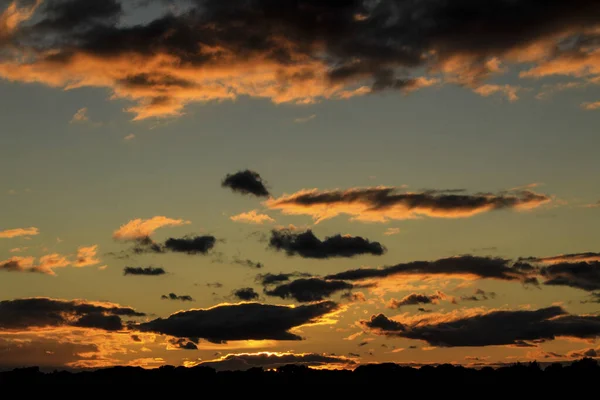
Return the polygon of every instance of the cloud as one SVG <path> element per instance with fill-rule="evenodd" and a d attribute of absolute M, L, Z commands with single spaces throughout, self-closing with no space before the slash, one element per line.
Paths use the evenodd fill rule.
<path fill-rule="evenodd" d="M 294 307 L 256 303 L 225 304 L 206 309 L 194 309 L 173 314 L 167 318 L 159 318 L 139 325 L 138 330 L 158 333 L 176 337 L 195 338 L 203 338 L 211 342 L 218 343 L 235 340 L 299 340 L 303 339 L 289 330 L 307 324 L 317 322 L 338 309 L 338 304 L 327 301 L 308 305 Z"/>
<path fill-rule="evenodd" d="M 192 222 L 179 219 L 173 219 L 163 216 L 156 216 L 149 219 L 135 219 L 128 222 L 127 224 L 123 225 L 113 233 L 113 238 L 120 240 L 133 240 L 146 238 L 152 235 L 156 229 L 168 226 L 180 226 L 189 224 Z"/>
<path fill-rule="evenodd" d="M 188 350 L 198 350 L 198 348 L 197 344 L 192 341 L 182 338 L 176 338 L 169 340 L 169 344 L 177 349 Z"/>
<path fill-rule="evenodd" d="M 78 267 L 83 267 L 87 266 L 96 265 L 101 262 L 97 257 L 96 259 L 97 253 L 98 245 L 94 245 L 92 246 L 84 247 L 79 247 L 77 254 L 76 260 L 73 264 L 73 266 Z"/>
<path fill-rule="evenodd" d="M 297 123 L 305 123 L 310 121 L 316 118 L 317 117 L 316 113 L 305 117 L 301 117 L 294 119 L 294 122 Z"/>
<path fill-rule="evenodd" d="M 247 223 L 254 224 L 262 224 L 266 222 L 275 222 L 275 220 L 268 215 L 259 213 L 258 210 L 251 210 L 251 211 L 232 216 L 230 218 L 232 221 L 237 222 Z"/>
<path fill-rule="evenodd" d="M 62 89 L 89 87 L 109 88 L 112 98 L 134 102 L 126 110 L 134 114 L 134 120 L 157 117 L 176 117 L 182 115 L 188 103 L 230 100 L 243 96 L 268 99 L 276 103 L 312 104 L 325 99 L 341 99 L 389 90 L 407 93 L 440 81 L 475 87 L 492 75 L 504 73 L 502 62 L 509 64 L 525 63 L 529 68 L 521 77 L 540 77 L 558 73 L 591 76 L 598 74 L 598 57 L 593 38 L 598 28 L 598 3 L 594 0 L 544 3 L 544 10 L 535 2 L 523 0 L 490 0 L 484 7 L 478 2 L 464 0 L 399 2 L 394 0 L 371 2 L 353 1 L 287 2 L 274 7 L 272 0 L 233 1 L 225 8 L 219 0 L 185 2 L 188 7 L 173 8 L 167 13 L 131 23 L 132 15 L 150 15 L 155 2 L 128 2 L 126 8 L 114 0 L 102 2 L 102 6 L 86 7 L 90 0 L 73 0 L 68 2 L 48 2 L 34 12 L 29 8 L 12 6 L 0 18 L 0 41 L 6 55 L 0 63 L 0 76 L 7 80 L 41 84 Z M 414 77 L 422 71 L 428 71 L 429 77 Z"/>
<path fill-rule="evenodd" d="M 232 174 L 227 174 L 225 178 L 222 181 L 221 186 L 224 188 L 229 188 L 234 192 L 240 193 L 244 195 L 253 195 L 257 197 L 268 197 L 270 194 L 266 186 L 266 183 L 258 173 L 250 170 L 245 170 Z"/>
<path fill-rule="evenodd" d="M 35 259 L 34 257 L 18 257 L 16 256 L 0 262 L 0 271 L 13 272 L 24 272 L 26 271 L 37 272 L 32 269 Z"/>
<path fill-rule="evenodd" d="M 90 302 L 83 300 L 64 300 L 39 297 L 0 301 L 0 331 L 25 330 L 23 329 L 68 326 L 87 328 L 91 328 L 115 331 L 124 328 L 120 317 L 140 317 L 146 315 L 129 307 L 123 307 L 112 303 Z"/>
<path fill-rule="evenodd" d="M 282 284 L 270 289 L 265 288 L 265 292 L 268 296 L 279 297 L 283 299 L 292 298 L 299 302 L 311 302 L 324 300 L 337 292 L 354 289 L 354 285 L 348 283 L 343 281 L 329 280 L 325 280 L 318 278 L 310 278 L 306 279 L 297 279 L 289 283 Z"/>
<path fill-rule="evenodd" d="M 77 362 L 85 359 L 88 354 L 98 353 L 98 346 L 91 344 L 83 344 L 57 341 L 44 339 L 26 340 L 11 338 L 0 338 L 0 367 L 1 369 L 21 368 L 25 366 L 55 367 Z"/>
<path fill-rule="evenodd" d="M 400 228 L 388 228 L 384 233 L 385 236 L 389 236 L 396 235 L 400 233 Z"/>
<path fill-rule="evenodd" d="M 260 262 L 255 262 L 251 260 L 247 259 L 244 259 L 234 258 L 233 263 L 247 267 L 256 269 L 260 269 L 264 267 L 264 265 Z"/>
<path fill-rule="evenodd" d="M 264 286 L 269 285 L 275 284 L 288 281 L 293 277 L 309 277 L 312 275 L 305 273 L 294 272 L 292 273 L 283 273 L 275 274 L 271 273 L 259 274 L 256 277 L 256 281 Z"/>
<path fill-rule="evenodd" d="M 135 139 L 136 135 L 134 134 L 130 134 L 126 135 L 123 139 L 123 140 L 128 141 L 133 141 L 131 140 Z"/>
<path fill-rule="evenodd" d="M 339 257 L 344 257 L 349 258 L 354 256 L 367 254 L 381 256 L 388 250 L 378 242 L 372 242 L 361 237 L 354 237 L 347 235 L 343 236 L 339 234 L 330 237 L 326 237 L 323 241 L 317 238 L 311 230 L 299 232 L 288 229 L 282 229 L 280 230 L 272 230 L 269 243 L 269 247 L 281 251 L 285 251 L 288 256 L 298 255 L 304 258 L 314 258 L 321 259 Z"/>
<path fill-rule="evenodd" d="M 0 238 L 6 238 L 25 237 L 34 236 L 39 234 L 39 229 L 34 227 L 29 227 L 31 228 L 22 228 L 12 229 L 1 231 L 0 232 Z"/>
<path fill-rule="evenodd" d="M 166 274 L 166 272 L 163 268 L 151 267 L 124 267 L 124 275 L 130 275 L 153 276 L 157 276 Z"/>
<path fill-rule="evenodd" d="M 567 357 L 572 358 L 600 358 L 600 347 L 596 348 L 590 348 L 572 351 L 571 351 L 567 353 Z"/>
<path fill-rule="evenodd" d="M 440 300 L 446 297 L 443 293 L 439 292 L 432 295 L 427 295 L 415 293 L 412 293 L 406 296 L 399 300 L 395 299 L 391 299 L 387 306 L 388 308 L 395 309 L 399 308 L 403 306 L 425 304 L 429 304 L 436 303 Z"/>
<path fill-rule="evenodd" d="M 521 89 L 519 86 L 515 86 L 506 84 L 507 85 L 484 84 L 474 89 L 475 93 L 480 95 L 486 97 L 490 96 L 494 94 L 501 94 L 505 96 L 509 101 L 513 102 L 519 99 L 517 92 Z"/>
<path fill-rule="evenodd" d="M 536 271 L 534 267 L 524 263 L 516 263 L 506 259 L 465 255 L 440 259 L 433 261 L 416 261 L 379 268 L 366 268 L 350 270 L 326 276 L 326 279 L 357 281 L 358 280 L 379 279 L 396 276 L 424 275 L 429 276 L 437 275 L 444 276 L 451 276 L 459 278 L 494 279 L 508 281 L 521 281 L 525 283 L 533 283 Z"/>
<path fill-rule="evenodd" d="M 484 301 L 489 299 L 493 299 L 497 296 L 495 292 L 487 292 L 481 289 L 475 289 L 474 294 L 469 296 L 461 296 L 460 300 L 465 301 Z"/>
<path fill-rule="evenodd" d="M 163 295 L 162 294 L 161 299 L 166 300 L 180 301 L 184 302 L 189 301 L 194 301 L 194 300 L 191 296 L 187 295 L 177 295 L 174 293 L 170 293 L 167 295 Z"/>
<path fill-rule="evenodd" d="M 581 105 L 583 109 L 588 110 L 596 110 L 600 109 L 600 101 L 596 101 L 598 102 L 586 102 Z"/>
<path fill-rule="evenodd" d="M 88 109 L 86 108 L 81 108 L 74 114 L 70 122 L 71 124 L 76 123 L 81 123 L 89 121 L 89 117 L 87 115 Z"/>
<path fill-rule="evenodd" d="M 536 208 L 550 201 L 550 197 L 527 190 L 520 190 L 496 194 L 484 193 L 471 195 L 445 191 L 430 191 L 418 193 L 400 192 L 401 188 L 389 187 L 372 187 L 368 188 L 356 188 L 345 190 L 334 190 L 320 191 L 316 189 L 302 190 L 293 194 L 267 200 L 264 204 L 271 209 L 281 210 L 284 214 L 297 215 L 308 215 L 318 222 L 344 214 L 350 215 L 353 220 L 368 222 L 385 222 L 389 220 L 400 220 L 423 217 L 442 218 L 464 218 L 495 210 L 527 210 Z"/>
<path fill-rule="evenodd" d="M 577 262 L 591 262 L 600 261 L 600 253 L 590 252 L 583 252 L 585 253 L 580 253 L 562 254 L 557 256 L 545 257 L 531 257 L 523 258 L 524 261 L 530 262 L 534 262 L 546 264 L 574 263 Z"/>
<path fill-rule="evenodd" d="M 26 251 L 30 248 L 28 247 L 16 247 L 18 248 L 13 248 L 9 250 L 9 252 L 14 253 L 18 253 Z"/>
<path fill-rule="evenodd" d="M 545 267 L 541 268 L 541 276 L 545 279 L 544 284 L 555 286 L 567 286 L 588 291 L 600 290 L 600 261 L 592 261 L 590 262 L 576 262 L 570 263 L 568 262 L 558 263 Z"/>
<path fill-rule="evenodd" d="M 232 294 L 238 299 L 244 301 L 250 301 L 257 300 L 259 297 L 258 293 L 256 293 L 254 289 L 250 287 L 246 287 L 248 288 L 243 288 L 235 290 L 234 290 Z"/>
<path fill-rule="evenodd" d="M 600 317 L 589 315 L 582 316 L 569 314 L 560 307 L 554 306 L 533 311 L 525 310 L 514 311 L 494 310 L 482 313 L 476 313 L 456 318 L 448 314 L 441 320 L 423 318 L 417 321 L 403 322 L 392 320 L 381 314 L 372 316 L 370 320 L 360 322 L 363 326 L 377 334 L 422 340 L 433 346 L 440 347 L 516 345 L 529 341 L 552 340 L 558 337 L 569 337 L 585 339 L 592 339 L 600 336 Z"/>
<path fill-rule="evenodd" d="M 207 283 L 206 286 L 209 287 L 218 289 L 223 287 L 223 284 L 219 282 L 214 282 L 210 283 Z"/>
<path fill-rule="evenodd" d="M 220 371 L 245 371 L 252 368 L 275 369 L 289 364 L 316 367 L 333 366 L 346 367 L 355 366 L 355 361 L 349 358 L 344 357 L 313 353 L 250 353 L 228 354 L 214 360 L 204 361 L 199 364 L 201 366 L 210 367 Z"/>
<path fill-rule="evenodd" d="M 207 254 L 214 246 L 216 242 L 216 238 L 213 236 L 195 236 L 197 237 L 175 238 L 170 238 L 166 240 L 164 245 L 165 249 L 174 252 L 186 253 L 190 255 L 203 254 Z"/>

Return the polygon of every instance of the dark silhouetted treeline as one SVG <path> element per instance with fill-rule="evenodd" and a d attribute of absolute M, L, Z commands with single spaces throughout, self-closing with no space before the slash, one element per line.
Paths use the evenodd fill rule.
<path fill-rule="evenodd" d="M 568 365 L 557 363 L 542 368 L 536 362 L 497 367 L 469 368 L 447 364 L 416 368 L 389 363 L 361 365 L 354 370 L 318 370 L 296 365 L 287 365 L 274 370 L 265 371 L 261 368 L 255 368 L 245 371 L 217 372 L 214 368 L 199 366 L 190 368 L 167 366 L 151 370 L 147 370 L 140 367 L 115 367 L 90 371 L 75 372 L 57 371 L 43 374 L 38 367 L 22 368 L 0 373 L 0 385 L 8 384 L 29 385 L 35 384 L 100 385 L 114 384 L 123 385 L 154 384 L 175 384 L 180 385 L 192 382 L 204 385 L 223 385 L 223 387 L 238 387 L 229 385 L 246 385 L 241 387 L 278 384 L 307 385 L 386 385 L 392 383 L 399 383 L 423 385 L 442 384 L 451 387 L 482 385 L 522 385 L 527 387 L 548 386 L 560 381 L 561 385 L 568 383 L 578 383 L 586 385 L 600 380 L 600 367 L 595 359 L 585 358 Z"/>

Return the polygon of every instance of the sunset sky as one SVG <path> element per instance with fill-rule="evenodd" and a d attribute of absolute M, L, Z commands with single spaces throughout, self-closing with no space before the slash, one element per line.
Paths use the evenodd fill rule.
<path fill-rule="evenodd" d="M 3 171 L 0 195 L 0 369 L 34 365 L 72 369 L 121 365 L 208 365 L 223 369 L 298 363 L 319 367 L 348 368 L 370 362 L 492 364 L 520 361 L 561 361 L 600 356 L 600 196 L 598 150 L 600 143 L 600 2 L 593 0 L 0 0 L 0 167 Z"/>

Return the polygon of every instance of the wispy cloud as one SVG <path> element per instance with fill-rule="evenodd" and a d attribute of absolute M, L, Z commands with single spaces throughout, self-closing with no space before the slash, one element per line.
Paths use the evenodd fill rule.
<path fill-rule="evenodd" d="M 318 116 L 315 114 L 311 114 L 313 115 L 308 115 L 310 116 L 296 118 L 294 121 L 296 123 L 305 123 L 310 121 L 316 118 Z"/>
<path fill-rule="evenodd" d="M 35 227 L 32 227 L 28 228 L 22 228 L 10 229 L 2 231 L 0 231 L 0 238 L 6 238 L 25 237 L 34 236 L 39 234 L 39 229 Z"/>
<path fill-rule="evenodd" d="M 89 118 L 87 114 L 88 113 L 88 109 L 84 107 L 84 108 L 79 109 L 73 116 L 70 122 L 71 124 L 76 123 L 81 123 L 88 122 Z"/>
<path fill-rule="evenodd" d="M 150 236 L 158 229 L 164 227 L 169 227 L 181 226 L 190 224 L 192 222 L 181 219 L 174 219 L 163 216 L 156 216 L 149 219 L 134 219 L 123 225 L 113 233 L 113 238 L 120 240 L 131 240 L 142 239 Z"/>
<path fill-rule="evenodd" d="M 266 214 L 259 213 L 258 210 L 251 210 L 251 211 L 232 216 L 230 218 L 232 221 L 237 222 L 247 223 L 254 224 L 262 224 L 266 222 L 273 223 L 276 221 Z"/>

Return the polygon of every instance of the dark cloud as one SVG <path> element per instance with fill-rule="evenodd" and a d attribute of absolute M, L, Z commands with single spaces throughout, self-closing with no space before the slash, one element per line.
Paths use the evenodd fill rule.
<path fill-rule="evenodd" d="M 215 245 L 217 240 L 214 236 L 208 235 L 196 236 L 180 238 L 170 238 L 166 240 L 164 244 L 154 242 L 151 238 L 147 237 L 136 239 L 132 251 L 137 254 L 150 253 L 162 253 L 171 252 L 184 253 L 192 255 L 198 255 L 196 254 L 206 255 Z"/>
<path fill-rule="evenodd" d="M 417 261 L 399 264 L 378 269 L 370 268 L 356 269 L 326 276 L 326 279 L 349 280 L 362 280 L 378 278 L 384 278 L 397 275 L 439 275 L 472 276 L 483 279 L 494 279 L 510 281 L 521 281 L 525 283 L 531 283 L 526 281 L 527 278 L 535 278 L 530 272 L 524 271 L 520 268 L 515 268 L 510 260 L 500 258 L 482 257 L 468 255 L 460 256 L 441 259 L 433 261 Z"/>
<path fill-rule="evenodd" d="M 583 252 L 585 253 L 580 253 L 562 254 L 557 256 L 545 257 L 532 257 L 522 258 L 522 260 L 529 262 L 535 262 L 548 264 L 565 263 L 589 262 L 600 261 L 600 253 L 592 252 Z"/>
<path fill-rule="evenodd" d="M 334 217 L 341 214 L 351 215 L 356 220 L 376 222 L 383 222 L 390 219 L 406 219 L 421 216 L 444 218 L 470 217 L 477 214 L 494 210 L 534 208 L 550 201 L 550 197 L 530 191 L 517 191 L 496 193 L 464 194 L 449 193 L 441 191 L 429 191 L 421 193 L 411 193 L 402 192 L 400 188 L 388 187 L 371 187 L 342 190 L 321 191 L 313 190 L 305 190 L 275 199 L 269 199 L 266 203 L 271 209 L 281 209 L 284 213 L 312 215 L 316 220 L 321 220 Z"/>
<path fill-rule="evenodd" d="M 225 188 L 229 188 L 233 191 L 243 194 L 251 194 L 258 197 L 268 197 L 270 194 L 264 181 L 258 173 L 250 170 L 244 170 L 233 174 L 227 174 L 223 180 L 221 185 Z"/>
<path fill-rule="evenodd" d="M 239 289 L 233 291 L 233 296 L 234 296 L 240 300 L 245 301 L 249 301 L 256 300 L 259 298 L 259 294 L 255 292 L 256 291 L 252 288 L 248 287 L 247 288 L 243 288 Z"/>
<path fill-rule="evenodd" d="M 529 342 L 536 342 L 555 339 L 557 337 L 569 337 L 585 339 L 592 339 L 600 336 L 600 316 L 586 315 L 582 316 L 569 314 L 560 307 L 555 306 L 532 311 L 527 310 L 511 311 L 492 311 L 481 314 L 476 314 L 445 321 L 426 320 L 411 324 L 390 320 L 382 314 L 373 317 L 368 321 L 360 321 L 363 325 L 378 334 L 422 340 L 433 346 L 444 347 L 469 346 L 514 345 L 524 344 L 530 346 Z"/>
<path fill-rule="evenodd" d="M 497 293 L 493 292 L 487 292 L 481 289 L 476 289 L 473 295 L 471 295 L 461 296 L 460 300 L 465 301 L 482 301 L 495 298 Z"/>
<path fill-rule="evenodd" d="M 192 341 L 188 340 L 184 338 L 174 338 L 168 341 L 173 346 L 179 349 L 186 350 L 197 350 L 198 348 L 196 344 Z"/>
<path fill-rule="evenodd" d="M 131 335 L 131 339 L 136 342 L 142 342 L 142 340 L 139 335 Z"/>
<path fill-rule="evenodd" d="M 193 337 L 202 338 L 215 343 L 221 343 L 232 340 L 301 340 L 301 337 L 289 331 L 290 329 L 320 320 L 320 318 L 338 309 L 338 304 L 327 301 L 315 304 L 293 307 L 255 303 L 248 303 L 233 305 L 221 305 L 207 309 L 200 309 L 178 312 L 167 318 L 160 318 L 144 323 L 139 324 L 137 328 L 143 331 L 149 331 L 179 337 L 188 338 Z"/>
<path fill-rule="evenodd" d="M 369 342 L 367 341 L 362 341 L 364 342 L 360 342 L 357 346 L 358 347 L 363 347 L 369 344 Z"/>
<path fill-rule="evenodd" d="M 594 261 L 592 262 L 572 262 L 574 263 L 564 262 L 558 263 L 541 268 L 541 275 L 544 279 L 544 285 L 561 286 L 567 286 L 588 291 L 600 290 L 600 261 Z"/>
<path fill-rule="evenodd" d="M 424 304 L 430 304 L 435 303 L 443 298 L 443 294 L 438 293 L 431 295 L 420 294 L 416 293 L 413 293 L 406 296 L 399 300 L 397 299 L 392 299 L 388 304 L 388 308 L 395 309 L 399 308 L 403 306 L 415 305 Z"/>
<path fill-rule="evenodd" d="M 229 354 L 217 360 L 207 361 L 200 363 L 201 366 L 206 366 L 211 367 L 219 371 L 227 371 L 246 370 L 257 367 L 265 369 L 273 369 L 291 364 L 316 367 L 320 366 L 335 365 L 351 366 L 356 363 L 352 360 L 344 357 L 311 353 L 298 354 L 290 353 L 277 354 L 269 353 L 257 353 L 255 354 Z"/>
<path fill-rule="evenodd" d="M 162 294 L 161 299 L 168 300 L 181 301 L 185 302 L 186 301 L 194 301 L 194 300 L 191 296 L 187 295 L 177 295 L 174 293 L 170 293 L 167 295 L 163 295 Z"/>
<path fill-rule="evenodd" d="M 288 256 L 298 255 L 304 258 L 314 258 L 321 259 L 339 257 L 345 257 L 347 258 L 365 254 L 378 255 L 383 255 L 386 251 L 385 247 L 378 242 L 372 242 L 361 237 L 343 236 L 339 234 L 331 237 L 327 237 L 322 241 L 315 236 L 311 230 L 303 232 L 298 232 L 287 229 L 281 230 L 272 230 L 269 245 L 272 248 L 281 251 L 285 251 Z"/>
<path fill-rule="evenodd" d="M 216 289 L 224 287 L 223 286 L 223 284 L 219 282 L 214 282 L 210 283 L 206 283 L 206 286 L 212 288 L 216 288 Z"/>
<path fill-rule="evenodd" d="M 253 261 L 248 259 L 244 259 L 234 258 L 233 262 L 236 264 L 251 268 L 257 269 L 261 269 L 265 266 L 260 262 L 255 262 Z"/>
<path fill-rule="evenodd" d="M 292 277 L 310 277 L 310 274 L 304 273 L 295 272 L 293 273 L 284 273 L 274 274 L 270 273 L 260 274 L 256 276 L 256 281 L 264 286 L 281 283 L 281 282 L 285 282 L 289 281 Z"/>
<path fill-rule="evenodd" d="M 331 280 L 325 280 L 318 278 L 310 278 L 306 279 L 298 279 L 288 283 L 282 284 L 271 289 L 265 288 L 265 293 L 269 296 L 279 297 L 283 299 L 287 299 L 292 298 L 299 302 L 307 302 L 320 301 L 338 292 L 353 289 L 354 285 L 343 281 Z"/>
<path fill-rule="evenodd" d="M 19 330 L 33 328 L 71 326 L 102 329 L 111 331 L 123 329 L 122 317 L 140 317 L 146 315 L 129 307 L 121 307 L 110 304 L 100 303 L 90 303 L 78 300 L 62 300 L 46 298 L 28 298 L 24 299 L 6 300 L 0 302 L 0 330 Z"/>
<path fill-rule="evenodd" d="M 41 339 L 29 340 L 24 340 L 17 338 L 0 338 L 0 369 L 17 368 L 21 368 L 25 366 L 56 367 L 71 364 L 84 359 L 89 359 L 89 354 L 99 353 L 98 345 L 92 344 L 82 344 Z"/>
<path fill-rule="evenodd" d="M 360 354 L 349 352 L 351 353 L 348 353 L 349 356 L 354 357 L 360 357 Z"/>
<path fill-rule="evenodd" d="M 48 0 L 40 8 L 31 22 L 4 33 L 2 41 L 17 51 L 6 65 L 15 67 L 2 73 L 4 78 L 28 82 L 36 81 L 55 86 L 97 86 L 99 82 L 113 90 L 114 97 L 137 100 L 137 105 L 128 109 L 139 119 L 181 115 L 185 104 L 195 101 L 232 99 L 246 95 L 270 99 L 277 103 L 311 103 L 323 98 L 346 98 L 354 95 L 389 90 L 408 91 L 431 84 L 411 75 L 424 70 L 443 74 L 449 81 L 473 86 L 491 74 L 501 72 L 496 60 L 519 61 L 536 64 L 587 55 L 586 37 L 593 36 L 600 8 L 596 0 L 569 2 L 558 0 L 489 0 L 484 3 L 471 0 L 378 1 L 332 0 L 277 1 L 273 0 L 231 0 L 224 3 L 220 0 L 197 0 L 181 2 L 187 6 L 133 25 L 127 23 L 132 15 L 123 15 L 120 4 L 126 4 L 142 15 L 153 15 L 137 8 L 159 3 L 155 1 L 130 2 L 78 0 L 64 1 Z M 98 71 L 116 59 L 122 67 L 108 78 Z M 260 186 L 241 186 L 249 192 L 267 196 Z M 532 58 L 525 50 L 538 47 L 542 55 Z M 89 57 L 85 63 L 79 63 L 83 56 Z M 152 65 L 160 57 L 165 61 Z"/>
<path fill-rule="evenodd" d="M 124 267 L 124 275 L 130 275 L 153 276 L 158 276 L 166 274 L 166 272 L 163 268 L 157 267 Z"/>

